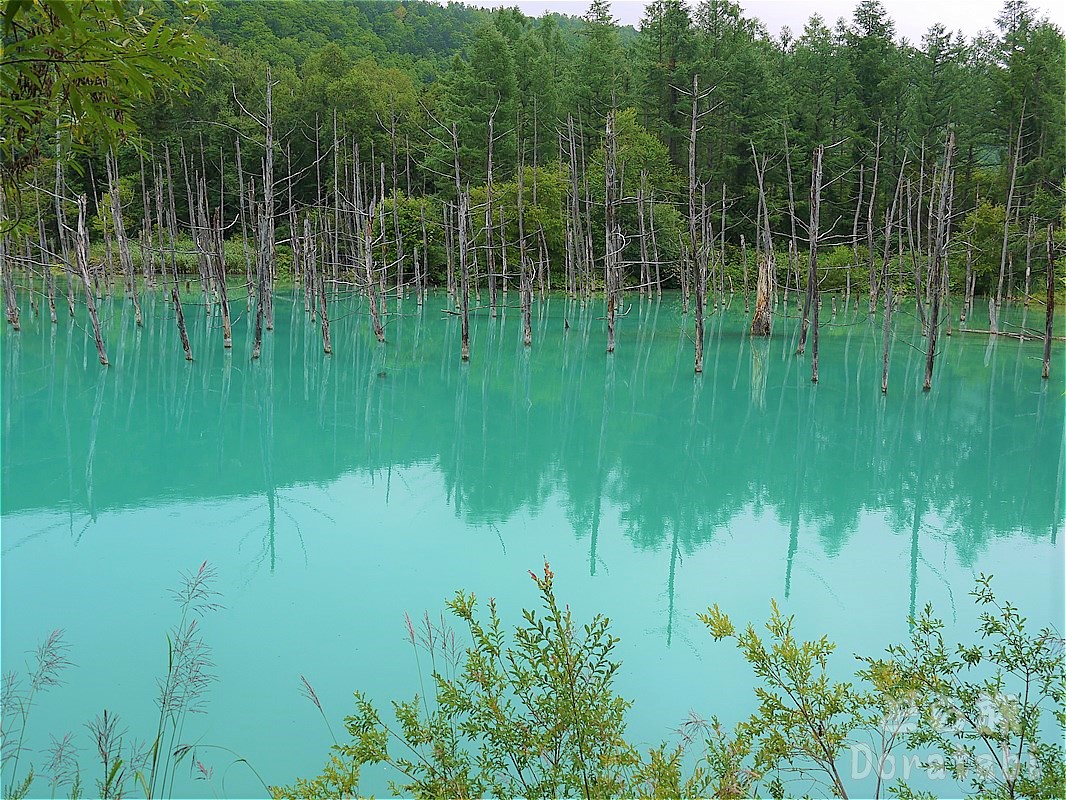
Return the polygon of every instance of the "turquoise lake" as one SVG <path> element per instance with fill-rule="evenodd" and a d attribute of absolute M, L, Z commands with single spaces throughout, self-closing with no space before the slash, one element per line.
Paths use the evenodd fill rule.
<path fill-rule="evenodd" d="M 23 331 L 2 333 L 2 483 L 0 487 L 2 670 L 23 670 L 34 646 L 56 627 L 65 630 L 74 667 L 34 705 L 27 733 L 31 761 L 42 762 L 49 735 L 76 734 L 87 782 L 98 772 L 85 723 L 105 709 L 119 714 L 130 742 L 155 736 L 157 679 L 167 670 L 167 630 L 177 622 L 171 588 L 206 560 L 217 569 L 221 608 L 202 620 L 217 674 L 203 713 L 188 720 L 184 739 L 239 752 L 272 784 L 318 773 L 332 739 L 317 710 L 299 689 L 305 675 L 338 733 L 358 688 L 383 708 L 418 691 L 418 671 L 403 616 L 438 618 L 457 588 L 496 599 L 509 622 L 538 599 L 528 573 L 550 561 L 559 595 L 582 621 L 603 612 L 620 638 L 618 691 L 636 702 L 629 718 L 630 737 L 651 744 L 669 736 L 691 712 L 733 723 L 754 709 L 753 676 L 731 645 L 713 642 L 696 615 L 715 602 L 737 622 L 764 622 L 774 597 L 808 638 L 826 634 L 839 645 L 833 669 L 843 678 L 858 668 L 852 654 L 876 655 L 908 635 L 908 614 L 931 602 L 947 623 L 947 638 L 971 642 L 978 612 L 968 594 L 980 573 L 1037 624 L 1062 626 L 1064 614 L 1064 344 L 1055 343 L 1051 381 L 1040 379 L 1042 343 L 962 332 L 955 309 L 952 336 L 941 338 L 932 392 L 921 392 L 925 345 L 911 303 L 894 316 L 889 391 L 881 394 L 882 316 L 824 299 L 817 385 L 811 382 L 810 354 L 795 356 L 798 319 L 778 311 L 770 341 L 751 340 L 742 298 L 708 316 L 704 374 L 693 375 L 692 323 L 674 293 L 652 301 L 629 294 L 614 356 L 606 355 L 602 302 L 582 306 L 559 295 L 534 303 L 533 348 L 523 348 L 519 310 L 473 316 L 470 363 L 460 363 L 459 321 L 441 294 L 389 303 L 385 346 L 375 342 L 363 299 L 341 299 L 331 305 L 333 356 L 323 355 L 318 327 L 304 313 L 302 296 L 281 290 L 260 361 L 251 362 L 251 314 L 236 300 L 233 351 L 223 352 L 220 322 L 185 297 L 195 362 L 185 362 L 169 304 L 146 295 L 141 329 L 127 300 L 105 298 L 101 310 L 111 368 L 100 368 L 86 319 L 34 317 L 23 297 Z M 211 787 L 181 771 L 173 796 L 260 797 L 264 789 L 246 767 L 222 751 L 201 747 L 196 757 L 215 770 Z M 1010 323 L 1042 331 L 1043 308 L 1010 310 Z M 363 792 L 386 795 L 388 773 L 365 774 Z"/>

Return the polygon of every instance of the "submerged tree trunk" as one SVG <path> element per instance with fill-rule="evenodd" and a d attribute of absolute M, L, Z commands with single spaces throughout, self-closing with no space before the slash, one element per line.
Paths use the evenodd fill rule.
<path fill-rule="evenodd" d="M 494 319 L 497 315 L 497 290 L 494 241 L 493 242 L 494 218 L 492 209 L 493 195 L 493 155 L 494 133 L 494 118 L 496 109 L 490 115 L 488 121 L 486 201 L 485 215 L 486 265 L 490 306 L 490 316 Z"/>
<path fill-rule="evenodd" d="M 698 75 L 693 75 L 692 100 L 689 139 L 688 170 L 688 226 L 689 230 L 688 253 L 688 260 L 695 290 L 695 348 L 694 371 L 698 374 L 703 372 L 704 322 L 704 308 L 705 304 L 704 291 L 704 267 L 700 259 L 700 246 L 697 231 L 695 194 L 696 190 L 696 151 L 699 96 Z"/>
<path fill-rule="evenodd" d="M 330 324 L 325 286 L 325 270 L 317 270 L 318 275 L 317 292 L 323 348 L 324 354 L 332 355 Z M 304 246 L 305 257 L 313 264 L 317 259 L 317 244 L 314 240 L 309 215 L 305 214 L 304 223 Z"/>
<path fill-rule="evenodd" d="M 809 240 L 809 259 L 806 292 L 797 354 L 803 354 L 808 331 L 808 322 L 812 304 L 817 293 L 817 252 L 819 236 L 819 224 L 822 177 L 822 166 L 824 147 L 820 145 L 815 148 L 810 189 L 810 216 L 808 232 Z"/>
<path fill-rule="evenodd" d="M 813 300 L 813 323 L 812 346 L 812 382 L 817 384 L 819 376 L 819 327 L 820 305 L 820 292 L 816 291 Z"/>
<path fill-rule="evenodd" d="M 1005 273 L 1008 258 L 1009 230 L 1011 213 L 1014 197 L 1025 110 L 1025 105 L 1023 101 L 1013 156 L 1006 204 L 999 274 L 995 302 L 995 313 L 990 321 L 990 327 L 993 333 L 998 333 L 999 317 L 1003 296 Z"/>
<path fill-rule="evenodd" d="M 931 386 L 937 340 L 940 297 L 941 288 L 944 280 L 942 271 L 946 269 L 946 254 L 947 236 L 951 206 L 950 200 L 953 184 L 952 177 L 952 160 L 954 149 L 954 131 L 950 131 L 945 147 L 944 166 L 942 173 L 942 183 L 938 201 L 937 224 L 937 231 L 934 244 L 933 290 L 930 312 L 927 356 L 923 391 L 929 391 Z"/>
<path fill-rule="evenodd" d="M 615 332 L 616 308 L 618 297 L 616 286 L 618 282 L 617 268 L 616 193 L 616 161 L 615 114 L 613 110 L 607 115 L 605 143 L 605 280 L 607 331 L 607 353 L 613 353 L 615 349 Z"/>
<path fill-rule="evenodd" d="M 469 330 L 469 297 L 470 291 L 469 270 L 467 248 L 467 221 L 469 205 L 469 196 L 464 193 L 459 196 L 458 227 L 459 257 L 461 282 L 460 291 L 461 313 L 461 361 L 469 361 L 470 353 Z"/>
<path fill-rule="evenodd" d="M 867 218 L 867 238 L 870 290 L 869 310 L 872 314 L 876 307 L 878 294 L 878 283 L 877 279 L 874 249 L 874 237 L 873 220 L 880 160 L 882 123 L 878 122 L 875 150 L 874 170 L 871 184 Z"/>
<path fill-rule="evenodd" d="M 176 320 L 186 360 L 192 361 L 193 357 L 187 333 L 182 305 L 180 299 L 180 288 L 175 255 L 177 232 L 177 222 L 169 148 L 168 144 L 165 149 L 167 176 L 168 200 L 168 217 L 167 226 L 170 255 L 171 299 L 175 312 Z M 157 189 L 157 205 L 162 205 L 162 191 Z M 160 167 L 158 183 L 162 184 L 162 175 Z"/>
<path fill-rule="evenodd" d="M 759 196 L 758 211 L 756 228 L 758 233 L 756 250 L 758 267 L 755 310 L 750 328 L 751 336 L 769 336 L 771 332 L 771 307 L 772 277 L 774 269 L 772 244 L 769 240 L 769 224 L 767 218 L 765 230 L 762 226 L 763 216 L 766 212 L 765 190 L 764 183 L 765 159 L 761 165 L 752 144 L 753 158 L 755 162 Z"/>
<path fill-rule="evenodd" d="M 2 278 L 7 320 L 15 331 L 20 331 L 20 312 L 15 292 L 13 268 L 13 262 L 8 256 L 7 248 L 8 248 L 6 233 L 0 232 L 0 278 Z M 3 191 L 0 189 L 0 231 L 6 223 Z"/>
<path fill-rule="evenodd" d="M 95 343 L 101 365 L 108 366 L 109 362 L 106 353 L 103 340 L 88 268 L 89 248 L 89 238 L 86 223 L 86 213 L 87 197 L 83 194 L 78 199 L 77 204 L 78 208 L 77 239 L 75 248 L 77 264 L 84 283 L 86 294 L 86 303 L 92 324 Z"/>
<path fill-rule="evenodd" d="M 1026 238 L 1025 271 L 1024 294 L 1024 304 L 1027 309 L 1030 304 L 1031 282 L 1031 266 L 1032 248 L 1035 231 L 1035 218 L 1030 215 Z"/>
<path fill-rule="evenodd" d="M 112 222 L 119 251 L 120 263 L 127 286 L 127 290 L 131 297 L 134 305 L 136 324 L 139 326 L 143 325 L 143 321 L 136 284 L 136 276 L 123 217 L 118 179 L 117 159 L 114 154 L 113 150 L 109 150 L 106 159 L 106 166 Z"/>
<path fill-rule="evenodd" d="M 1053 231 L 1050 224 L 1047 229 L 1047 260 L 1046 293 L 1046 311 L 1044 345 L 1042 375 L 1043 379 L 1048 379 L 1050 371 L 1051 346 L 1053 330 L 1054 306 L 1055 302 L 1054 289 L 1054 277 L 1055 267 L 1053 247 Z"/>
<path fill-rule="evenodd" d="M 891 283 L 886 286 L 886 295 L 885 314 L 883 328 L 883 363 L 881 389 L 883 394 L 887 393 L 889 370 L 889 362 L 892 304 L 892 292 Z"/>
<path fill-rule="evenodd" d="M 524 160 L 520 149 L 517 189 L 517 209 L 520 283 L 521 302 L 523 319 L 523 346 L 530 347 L 532 342 L 531 323 L 532 283 L 527 261 L 524 220 Z"/>

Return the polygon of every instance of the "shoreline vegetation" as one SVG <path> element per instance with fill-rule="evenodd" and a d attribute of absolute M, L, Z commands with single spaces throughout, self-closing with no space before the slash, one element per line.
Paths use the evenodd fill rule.
<path fill-rule="evenodd" d="M 360 770 L 385 763 L 398 797 L 688 797 L 813 796 L 934 797 L 907 784 L 912 774 L 930 785 L 942 780 L 980 797 L 1057 798 L 1066 791 L 1066 767 L 1060 733 L 1066 728 L 1066 680 L 1061 633 L 1051 628 L 1033 629 L 1017 608 L 996 598 L 990 576 L 980 576 L 970 594 L 981 611 L 973 644 L 952 644 L 943 638 L 944 624 L 928 605 L 910 620 L 910 641 L 890 646 L 878 657 L 854 656 L 860 666 L 848 680 L 838 681 L 842 660 L 828 636 L 804 642 L 773 600 L 766 624 L 738 626 L 716 604 L 699 616 L 712 640 L 737 646 L 754 677 L 754 712 L 730 731 L 716 718 L 691 713 L 672 737 L 645 751 L 626 740 L 626 717 L 635 702 L 614 692 L 616 639 L 602 614 L 583 624 L 556 596 L 552 568 L 531 572 L 541 608 L 521 611 L 521 622 L 508 631 L 493 599 L 482 608 L 474 594 L 458 591 L 438 619 L 404 620 L 419 678 L 412 699 L 392 702 L 392 714 L 382 717 L 373 699 L 358 691 L 340 739 L 310 680 L 300 675 L 300 691 L 318 711 L 333 743 L 320 775 L 277 786 L 235 747 L 203 742 L 191 715 L 209 712 L 212 655 L 199 620 L 221 608 L 214 569 L 206 561 L 174 590 L 179 622 L 167 634 L 166 668 L 158 684 L 159 729 L 140 744 L 107 709 L 86 725 L 94 744 L 92 760 L 80 758 L 73 734 L 52 741 L 47 760 L 31 763 L 25 740 L 33 706 L 75 668 L 61 629 L 39 644 L 25 671 L 4 674 L 3 789 L 5 798 L 39 796 L 34 788 L 47 784 L 52 796 L 173 797 L 176 769 L 181 765 L 224 797 L 226 770 L 247 767 L 273 798 L 358 798 Z"/>

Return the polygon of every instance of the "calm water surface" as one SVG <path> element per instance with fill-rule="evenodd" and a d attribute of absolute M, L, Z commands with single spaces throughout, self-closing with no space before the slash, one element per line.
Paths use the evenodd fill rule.
<path fill-rule="evenodd" d="M 24 331 L 2 330 L 2 654 L 4 671 L 22 668 L 30 649 L 54 628 L 65 628 L 76 667 L 34 709 L 27 738 L 39 763 L 50 734 L 76 733 L 85 765 L 93 753 L 84 723 L 105 709 L 119 713 L 133 740 L 154 737 L 156 680 L 166 669 L 168 630 L 177 610 L 167 589 L 206 559 L 217 568 L 224 608 L 203 620 L 218 674 L 204 713 L 187 723 L 185 739 L 233 748 L 275 783 L 317 771 L 332 740 L 316 710 L 299 691 L 301 674 L 313 684 L 336 730 L 358 688 L 380 703 L 415 693 L 419 679 L 403 616 L 437 615 L 458 587 L 498 600 L 509 620 L 536 599 L 527 571 L 550 561 L 560 594 L 583 619 L 603 611 L 621 637 L 619 690 L 637 701 L 629 719 L 631 736 L 650 743 L 668 736 L 691 711 L 733 722 L 753 710 L 752 678 L 735 651 L 713 642 L 695 615 L 716 602 L 739 622 L 764 620 L 775 597 L 810 637 L 826 633 L 839 644 L 838 673 L 850 675 L 853 653 L 874 654 L 907 636 L 907 614 L 931 601 L 957 639 L 971 639 L 976 613 L 967 593 L 979 573 L 994 573 L 997 590 L 1040 624 L 1063 623 L 1063 358 L 1058 350 L 1050 383 L 1039 379 L 1042 344 L 959 333 L 942 340 L 932 393 L 920 392 L 925 350 L 913 314 L 896 315 L 889 394 L 880 395 L 881 317 L 824 305 L 819 384 L 811 384 L 809 357 L 795 358 L 796 321 L 778 316 L 770 342 L 751 341 L 741 300 L 709 318 L 705 374 L 692 373 L 691 325 L 675 296 L 632 304 L 620 323 L 617 353 L 606 357 L 602 306 L 583 308 L 558 297 L 537 305 L 532 350 L 523 349 L 518 310 L 472 320 L 472 360 L 459 363 L 459 318 L 441 313 L 444 296 L 390 305 L 386 347 L 375 344 L 362 301 L 339 301 L 333 309 L 333 357 L 323 356 L 319 335 L 293 294 L 280 293 L 261 361 L 250 362 L 250 316 L 237 301 L 233 353 L 223 353 L 217 319 L 186 306 L 196 362 L 184 362 L 170 309 L 148 297 L 141 330 L 124 300 L 105 300 L 102 311 L 111 369 L 100 369 L 85 318 L 52 325 L 23 309 Z M 200 750 L 197 757 L 215 769 L 212 788 L 179 775 L 175 796 L 257 796 L 264 790 L 244 767 L 218 751 Z M 368 772 L 363 791 L 385 794 L 387 774 Z M 1017 311 L 1012 323 L 1042 329 L 1042 314 Z"/>

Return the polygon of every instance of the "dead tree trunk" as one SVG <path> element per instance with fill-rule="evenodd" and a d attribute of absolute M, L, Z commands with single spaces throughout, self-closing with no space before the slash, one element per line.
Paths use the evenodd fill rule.
<path fill-rule="evenodd" d="M 399 222 L 398 207 L 399 199 L 398 176 L 398 159 L 395 104 L 394 97 L 390 91 L 390 138 L 392 161 L 392 212 L 397 264 L 396 279 L 396 289 L 397 297 L 402 299 L 404 292 L 404 261 L 403 240 Z"/>
<path fill-rule="evenodd" d="M 660 266 L 659 253 L 657 242 L 654 218 L 655 200 L 654 194 L 652 194 L 649 201 L 648 210 L 648 215 L 649 229 L 651 240 L 652 254 L 652 258 L 655 265 L 655 278 L 657 297 L 662 297 L 662 287 Z"/>
<path fill-rule="evenodd" d="M 788 206 L 791 232 L 789 254 L 790 270 L 793 274 L 797 293 L 799 284 L 798 245 L 796 226 L 794 187 L 790 155 L 790 149 L 787 136 L 787 123 L 782 122 L 787 185 L 788 191 Z M 804 314 L 805 320 L 810 301 L 808 289 L 808 297 L 805 301 L 805 309 Z M 802 352 L 803 345 L 801 343 L 800 352 Z M 802 335 L 801 342 L 806 337 Z"/>
<path fill-rule="evenodd" d="M 469 196 L 464 192 L 459 196 L 458 225 L 458 242 L 461 283 L 460 290 L 461 314 L 461 361 L 469 361 L 470 354 L 469 331 L 469 296 L 470 292 L 469 269 L 467 249 L 467 219 L 469 215 Z"/>
<path fill-rule="evenodd" d="M 147 290 L 155 287 L 155 270 L 153 238 L 151 219 L 150 196 L 147 190 L 146 174 L 144 164 L 144 156 L 142 152 L 139 157 L 140 176 L 142 207 L 142 221 L 139 239 L 139 246 L 141 258 L 142 274 L 145 280 Z"/>
<path fill-rule="evenodd" d="M 914 283 L 916 304 L 923 333 L 926 328 L 925 308 L 921 293 L 920 262 L 919 254 L 916 250 L 914 231 L 915 225 L 913 217 L 914 208 L 911 182 L 907 181 L 907 224 L 908 246 L 911 261 Z M 921 205 L 921 199 L 919 195 L 919 216 Z M 967 284 L 969 280 L 969 273 L 967 273 Z M 920 235 L 920 224 L 918 228 Z"/>
<path fill-rule="evenodd" d="M 878 285 L 876 271 L 874 247 L 874 234 L 873 221 L 880 161 L 880 154 L 882 123 L 878 122 L 875 150 L 874 172 L 871 183 L 867 217 L 867 238 L 870 292 L 870 300 L 869 310 L 872 314 L 876 308 L 878 293 Z"/>
<path fill-rule="evenodd" d="M 698 80 L 698 75 L 693 75 L 691 114 L 690 118 L 688 172 L 688 224 L 689 230 L 688 259 L 695 286 L 695 358 L 694 369 L 695 373 L 703 373 L 704 324 L 704 286 L 703 265 L 700 261 L 699 254 L 700 243 L 697 234 L 696 209 L 696 149 L 699 113 L 698 108 L 700 98 Z"/>
<path fill-rule="evenodd" d="M 378 282 L 375 275 L 373 251 L 373 230 L 372 211 L 368 209 L 365 214 L 363 225 L 363 253 L 368 296 L 373 329 L 377 342 L 384 342 L 384 330 L 381 323 L 378 301 Z"/>
<path fill-rule="evenodd" d="M 954 132 L 950 130 L 945 148 L 944 165 L 942 172 L 942 184 L 938 202 L 936 239 L 934 244 L 933 291 L 930 313 L 929 336 L 923 391 L 930 391 L 932 376 L 936 351 L 940 294 L 943 281 L 942 270 L 946 269 L 946 240 L 950 210 L 951 178 L 951 165 L 954 148 Z"/>
<path fill-rule="evenodd" d="M 239 135 L 236 139 L 236 162 L 238 173 L 238 205 L 241 229 L 242 244 L 246 273 L 246 291 L 247 295 L 246 308 L 251 310 L 253 297 L 253 288 L 252 267 L 249 249 L 247 227 L 246 200 L 244 186 L 244 177 L 240 146 L 240 139 Z"/>
<path fill-rule="evenodd" d="M 422 253 L 421 276 L 421 282 L 418 287 L 417 305 L 422 307 L 428 289 L 428 235 L 425 216 L 425 198 L 422 198 L 419 204 L 420 212 L 420 220 L 422 236 Z"/>
<path fill-rule="evenodd" d="M 960 322 L 964 322 L 969 314 L 972 313 L 973 293 L 975 282 L 975 277 L 973 273 L 972 240 L 968 239 L 966 245 L 966 265 L 963 306 L 960 316 Z"/>
<path fill-rule="evenodd" d="M 764 181 L 765 161 L 760 164 L 753 144 L 752 147 L 753 158 L 755 162 L 759 196 L 757 220 L 757 229 L 762 246 L 756 248 L 758 267 L 756 306 L 751 325 L 751 336 L 769 336 L 771 331 L 771 312 L 772 272 L 774 268 L 772 244 L 769 240 L 769 224 L 767 218 L 765 230 L 761 222 L 766 211 L 766 205 Z"/>
<path fill-rule="evenodd" d="M 1031 264 L 1032 248 L 1035 231 L 1035 218 L 1030 216 L 1026 239 L 1025 270 L 1024 297 L 1024 305 L 1027 309 L 1030 304 L 1031 282 Z"/>
<path fill-rule="evenodd" d="M 1050 224 L 1047 229 L 1047 264 L 1046 287 L 1046 310 L 1042 376 L 1045 380 L 1049 378 L 1055 297 L 1054 292 L 1054 275 L 1055 269 L 1053 239 L 1053 230 Z"/>
<path fill-rule="evenodd" d="M 616 164 L 615 117 L 613 109 L 608 114 L 606 122 L 605 151 L 605 279 L 607 330 L 607 353 L 613 353 L 615 349 L 615 322 L 617 297 L 616 286 L 617 280 L 616 201 Z"/>
<path fill-rule="evenodd" d="M 521 303 L 523 319 L 523 345 L 527 347 L 532 343 L 531 323 L 532 281 L 527 261 L 524 220 L 524 158 L 519 145 L 519 154 L 517 195 L 518 238 Z"/>
<path fill-rule="evenodd" d="M 273 287 L 276 273 L 275 256 L 274 186 L 273 163 L 274 134 L 272 119 L 272 87 L 271 73 L 268 67 L 266 75 L 266 105 L 264 122 L 265 136 L 265 146 L 263 168 L 263 201 L 261 229 L 263 233 L 260 243 L 262 258 L 263 275 L 259 302 L 265 302 L 266 330 L 273 330 Z"/>
<path fill-rule="evenodd" d="M 883 395 L 887 393 L 889 370 L 889 363 L 892 304 L 892 289 L 890 283 L 886 288 L 886 298 L 885 313 L 883 327 L 883 364 L 881 388 Z"/>
<path fill-rule="evenodd" d="M 495 271 L 495 254 L 493 237 L 494 219 L 492 208 L 493 196 L 493 155 L 494 133 L 494 118 L 496 110 L 495 108 L 488 118 L 486 199 L 485 220 L 486 254 L 486 264 L 490 306 L 490 316 L 494 319 L 497 315 L 497 287 Z"/>
<path fill-rule="evenodd" d="M 8 248 L 7 237 L 5 233 L 0 232 L 0 268 L 2 275 L 7 320 L 15 331 L 20 331 L 20 312 L 15 291 L 14 280 L 14 261 L 8 257 Z M 6 225 L 3 191 L 0 191 L 0 226 Z"/>
<path fill-rule="evenodd" d="M 901 202 L 905 169 L 907 164 L 907 154 L 904 153 L 897 182 L 889 208 L 886 210 L 884 232 L 884 246 L 882 254 L 882 266 L 879 279 L 879 283 L 886 283 L 890 280 L 889 265 L 892 254 L 892 240 L 893 228 L 896 222 L 897 209 Z M 899 254 L 902 258 L 902 249 Z"/>
<path fill-rule="evenodd" d="M 262 336 L 266 311 L 265 287 L 267 283 L 265 258 L 263 240 L 268 234 L 265 215 L 261 209 L 257 209 L 254 199 L 254 180 L 250 180 L 249 185 L 249 194 L 248 203 L 250 211 L 258 211 L 258 229 L 259 247 L 256 253 L 256 310 L 254 324 L 254 334 L 251 358 L 256 361 L 261 355 L 262 343 Z"/>
<path fill-rule="evenodd" d="M 60 133 L 57 128 L 56 136 L 55 157 L 55 186 L 54 199 L 59 247 L 63 260 L 63 267 L 67 277 L 66 284 L 69 316 L 73 318 L 75 314 L 74 288 L 75 282 L 74 277 L 75 273 L 74 260 L 71 256 L 70 238 L 64 205 L 65 185 L 62 168 Z"/>
<path fill-rule="evenodd" d="M 812 349 L 812 375 L 811 379 L 812 383 L 817 383 L 819 376 L 819 327 L 820 305 L 820 293 L 816 289 L 813 299 L 813 320 Z"/>
<path fill-rule="evenodd" d="M 144 325 L 138 296 L 136 276 L 123 217 L 118 179 L 117 160 L 113 150 L 109 150 L 106 159 L 106 165 L 112 220 L 116 239 L 119 251 L 120 263 L 127 286 L 127 290 L 131 297 L 134 305 L 136 324 L 139 326 Z"/>
<path fill-rule="evenodd" d="M 998 320 L 1002 303 L 1005 274 L 1008 256 L 1010 218 L 1013 204 L 1018 164 L 1020 155 L 1022 132 L 1025 110 L 1025 105 L 1023 101 L 1014 150 L 1005 213 L 1001 253 L 1001 260 L 995 301 L 996 311 L 994 315 L 995 319 L 990 320 L 990 327 L 993 333 L 998 332 Z"/>
<path fill-rule="evenodd" d="M 809 241 L 809 259 L 806 291 L 799 343 L 797 353 L 801 355 L 804 351 L 808 329 L 808 321 L 812 303 L 817 291 L 817 253 L 819 233 L 819 223 L 824 146 L 820 145 L 815 147 L 810 188 L 810 216 L 808 233 Z"/>
<path fill-rule="evenodd" d="M 637 205 L 640 262 L 640 295 L 651 294 L 651 286 L 649 256 L 645 218 L 645 202 L 647 178 L 647 170 L 641 170 L 640 187 L 638 192 Z"/>
<path fill-rule="evenodd" d="M 85 286 L 86 302 L 92 324 L 95 342 L 100 363 L 104 366 L 108 366 L 109 362 L 106 353 L 103 340 L 88 268 L 89 250 L 89 238 L 86 223 L 86 211 L 87 199 L 84 194 L 78 197 L 78 222 L 76 248 L 76 257 L 78 268 Z"/>
<path fill-rule="evenodd" d="M 858 231 L 859 219 L 863 203 L 864 191 L 864 164 L 859 164 L 860 168 L 855 211 L 853 222 L 852 239 L 853 259 L 851 264 L 849 264 L 846 273 L 846 281 L 845 302 L 847 303 L 851 293 L 851 281 L 853 268 L 857 268 L 859 263 L 858 238 Z"/>
<path fill-rule="evenodd" d="M 54 277 L 52 273 L 52 256 L 48 253 L 40 197 L 39 187 L 35 192 L 35 202 L 39 240 L 39 251 L 41 255 L 42 274 L 45 291 L 50 312 L 50 320 L 52 324 L 57 324 L 57 316 L 55 306 Z M 37 170 L 35 168 L 34 177 L 35 186 L 40 186 Z M 3 216 L 2 209 L 0 209 L 0 220 Z"/>
<path fill-rule="evenodd" d="M 183 311 L 180 299 L 180 287 L 176 264 L 176 256 L 175 252 L 177 235 L 177 222 L 169 148 L 168 144 L 165 149 L 168 195 L 168 213 L 167 226 L 170 261 L 171 293 L 171 300 L 174 307 L 176 320 L 186 360 L 192 361 L 193 357 L 186 329 Z M 158 170 L 157 203 L 157 211 L 162 205 L 162 167 Z M 162 229 L 159 236 L 162 237 Z"/>
<path fill-rule="evenodd" d="M 212 234 L 213 243 L 212 247 L 216 287 L 218 294 L 218 301 L 222 316 L 223 344 L 224 349 L 230 349 L 232 345 L 232 331 L 228 299 L 226 266 L 221 215 L 221 207 L 216 209 Z"/>
<path fill-rule="evenodd" d="M 330 324 L 328 312 L 327 295 L 325 288 L 324 270 L 317 270 L 318 274 L 317 291 L 323 350 L 326 355 L 332 355 Z M 311 224 L 309 215 L 305 214 L 304 223 L 304 242 L 303 247 L 306 259 L 315 262 L 317 247 L 313 238 Z"/>

